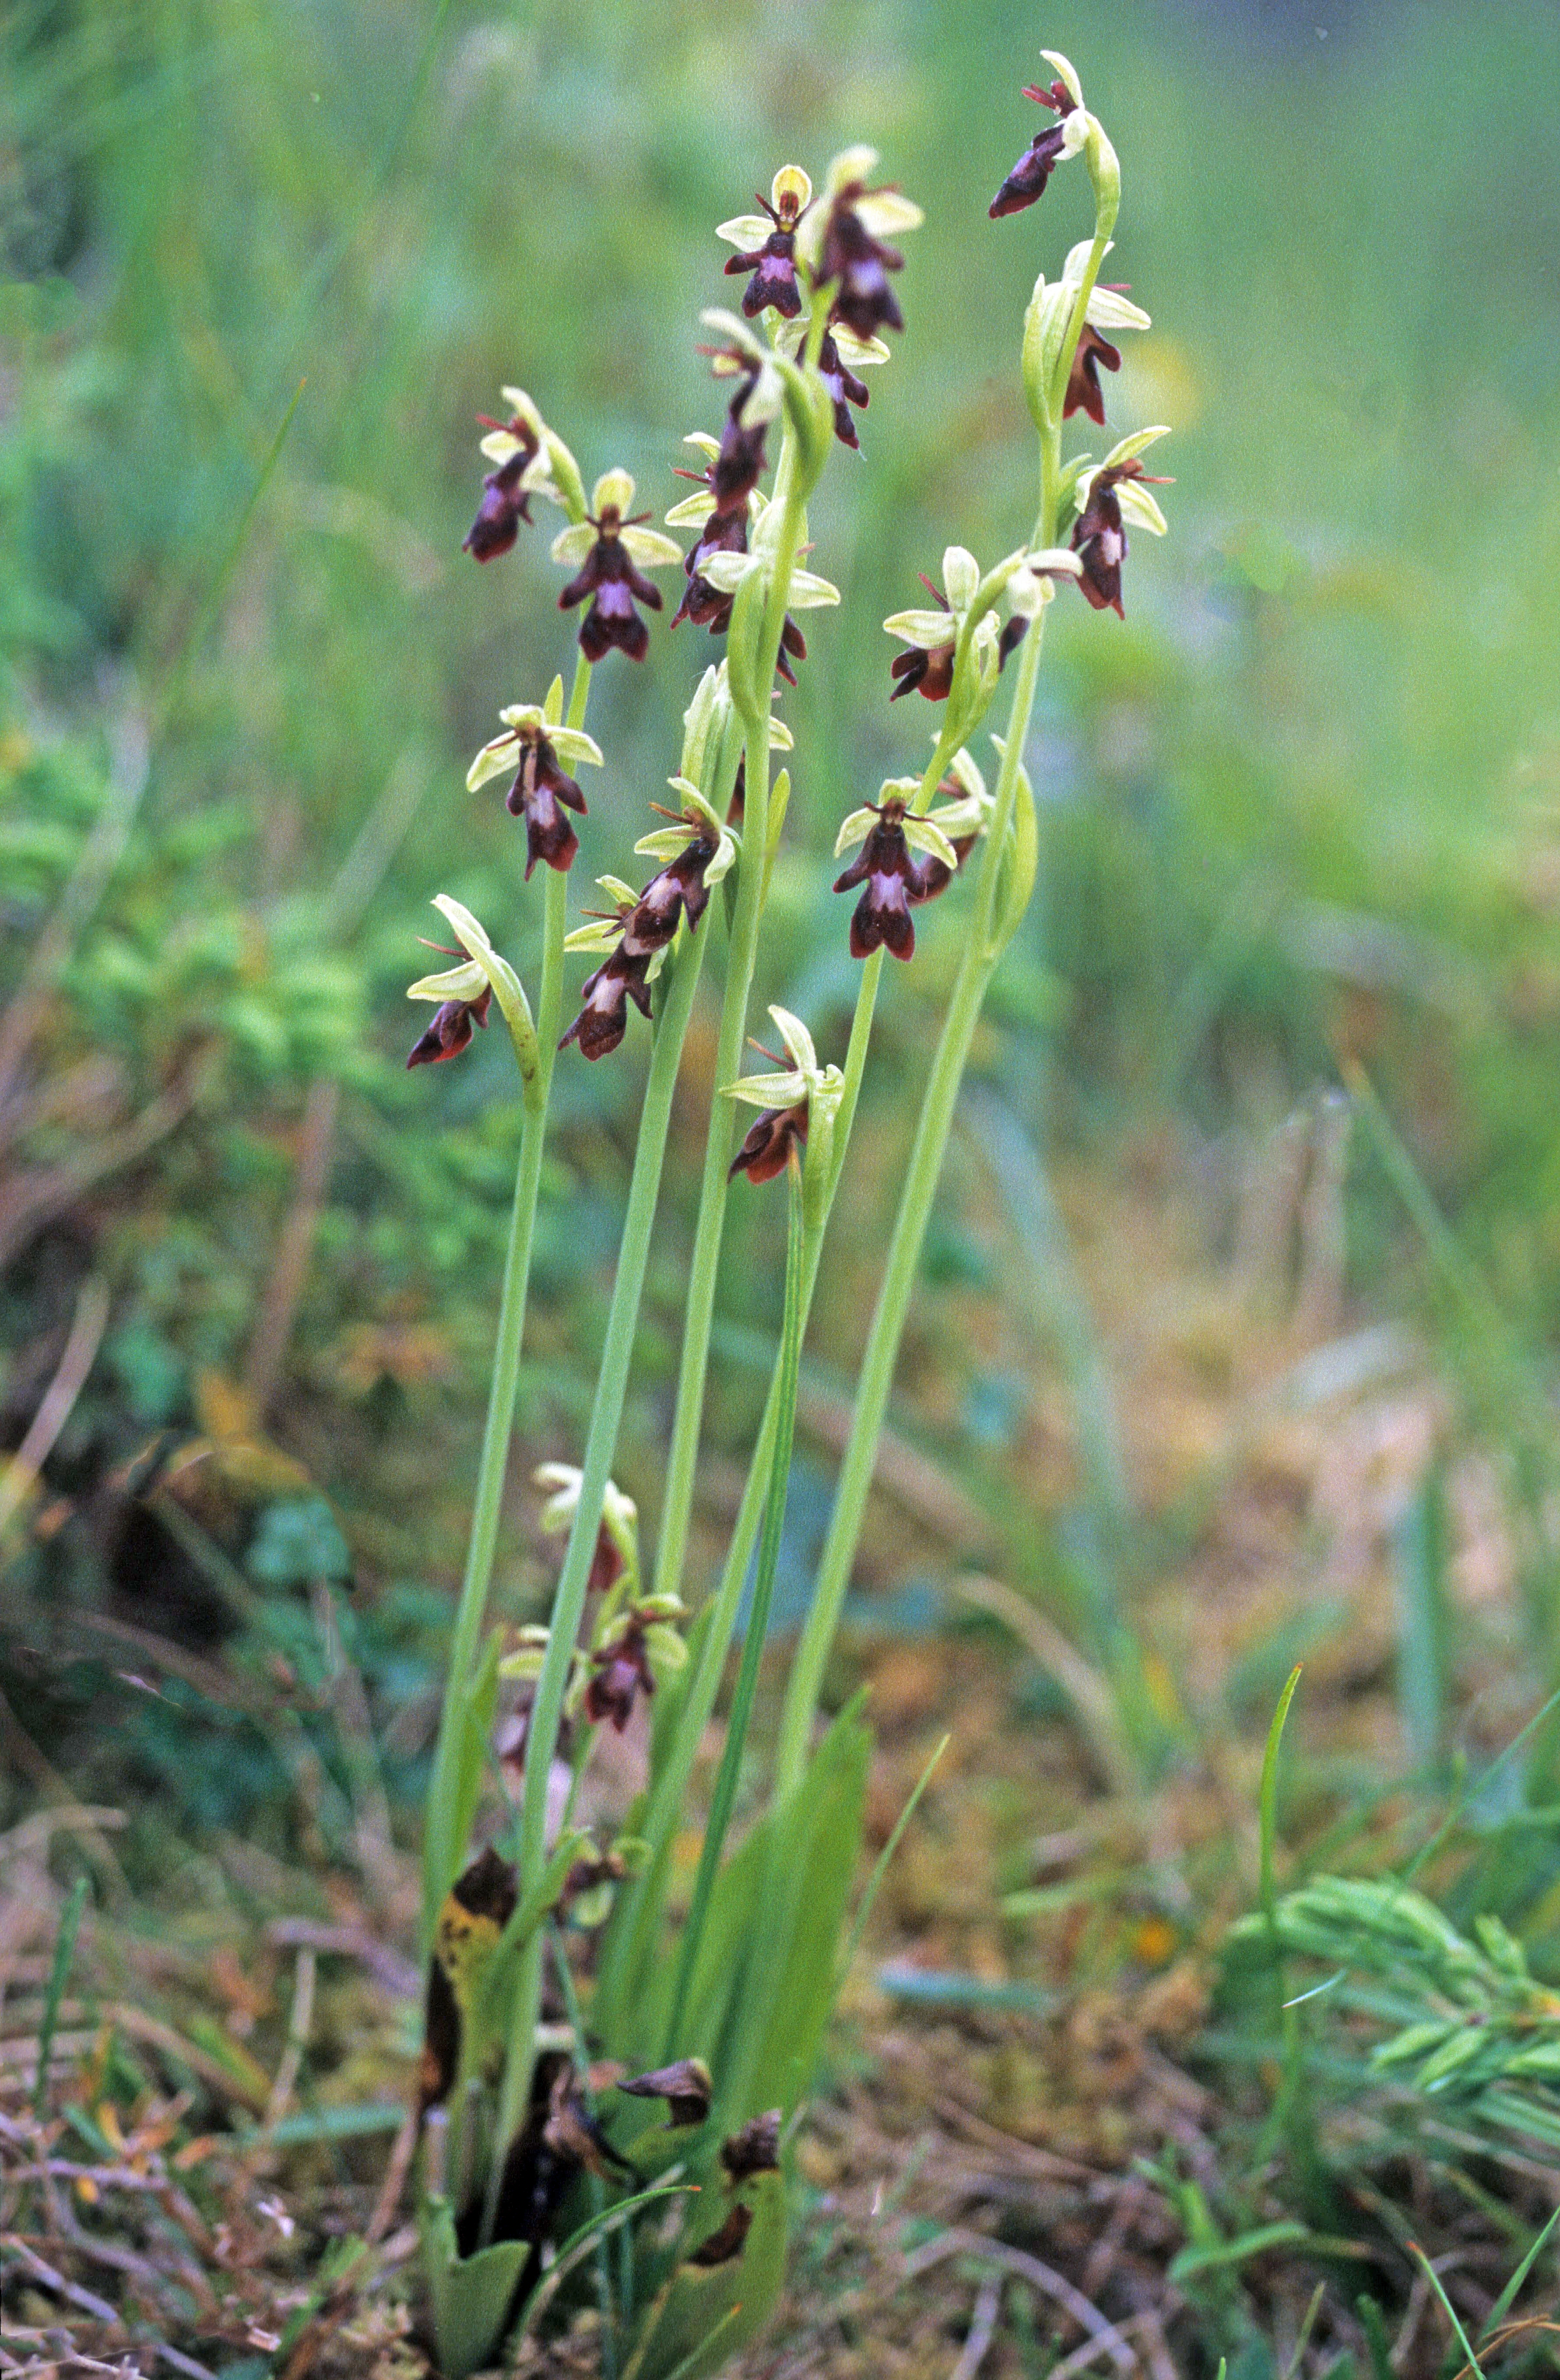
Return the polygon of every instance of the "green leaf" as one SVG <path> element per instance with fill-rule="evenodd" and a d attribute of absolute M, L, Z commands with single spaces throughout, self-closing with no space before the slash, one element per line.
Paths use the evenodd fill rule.
<path fill-rule="evenodd" d="M 1038 868 L 1038 822 L 1035 800 L 1027 772 L 1021 763 L 1018 764 L 1010 835 L 1004 850 L 997 895 L 996 920 L 993 936 L 993 956 L 999 955 L 1010 941 L 1023 917 L 1032 892 Z"/>
<path fill-rule="evenodd" d="M 725 2131 L 776 2103 L 789 2112 L 807 2093 L 836 1988 L 838 1945 L 849 1888 L 859 1857 L 871 1735 L 850 1708 L 837 1718 L 814 1755 L 793 1800 L 770 1813 L 764 1827 L 764 1863 L 752 1925 L 743 1946 L 747 1953 L 725 2041 L 708 2055 L 719 2089 L 719 2124 Z"/>
<path fill-rule="evenodd" d="M 423 2264 L 433 2306 L 433 2325 L 442 2380 L 462 2380 L 492 2361 L 506 2325 L 508 2310 L 530 2249 L 525 2240 L 499 2241 L 463 2259 L 458 2253 L 453 2211 L 447 2200 L 438 2199 L 424 2207 L 421 2221 Z"/>
<path fill-rule="evenodd" d="M 762 733 L 768 710 L 768 695 L 759 687 L 757 677 L 759 647 L 762 633 L 767 594 L 767 574 L 761 567 L 750 566 L 741 577 L 735 595 L 727 635 L 727 676 L 733 704 L 746 723 Z"/>
<path fill-rule="evenodd" d="M 1446 1587 L 1447 1534 L 1444 1486 L 1439 1468 L 1432 1466 L 1405 1510 L 1395 1536 L 1395 1582 L 1397 1625 L 1397 1694 L 1400 1718 L 1411 1762 L 1423 1772 L 1440 1764 L 1444 1749 L 1448 1704 L 1452 1619 Z"/>
<path fill-rule="evenodd" d="M 745 2205 L 752 2218 L 739 2252 L 724 2263 L 703 2267 L 685 2258 L 649 2308 L 623 2380 L 708 2380 L 759 2333 L 773 2311 L 784 2279 L 787 2230 L 785 2177 L 774 2169 L 749 2178 L 737 2188 L 715 2219 L 706 2223 L 689 2255 L 720 2230 L 734 2204 Z"/>
<path fill-rule="evenodd" d="M 424 1843 L 424 1907 L 432 1918 L 440 1909 L 461 1867 L 484 1779 L 498 1691 L 499 1633 L 491 1633 L 476 1669 L 460 1699 L 457 1742 L 450 1771 L 452 1783 L 445 1804 L 429 1807 Z"/>
<path fill-rule="evenodd" d="M 1270 2248 L 1300 2242 L 1310 2237 L 1306 2226 L 1295 2220 L 1285 2220 L 1254 2228 L 1232 2240 L 1190 2246 L 1181 2251 L 1173 2260 L 1168 2269 L 1168 2278 L 1177 2286 L 1197 2273 L 1237 2265 Z"/>

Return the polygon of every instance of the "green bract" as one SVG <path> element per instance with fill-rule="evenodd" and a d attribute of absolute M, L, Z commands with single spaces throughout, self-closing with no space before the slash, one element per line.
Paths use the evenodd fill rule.
<path fill-rule="evenodd" d="M 721 1095 L 761 1107 L 783 1108 L 798 1104 L 803 1100 L 826 1099 L 836 1106 L 843 1090 L 843 1076 L 836 1065 L 820 1066 L 811 1037 L 803 1022 L 783 1008 L 772 1004 L 769 1011 L 792 1062 L 788 1068 L 779 1072 L 747 1075 L 721 1087 Z"/>

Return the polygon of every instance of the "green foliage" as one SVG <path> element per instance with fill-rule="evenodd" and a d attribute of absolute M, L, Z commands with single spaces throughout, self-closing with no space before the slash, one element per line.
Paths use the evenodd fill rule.
<path fill-rule="evenodd" d="M 1403 1882 L 1320 1876 L 1278 1901 L 1272 1921 L 1284 1951 L 1322 1962 L 1340 1980 L 1334 1995 L 1337 2008 L 1366 2018 L 1374 2038 L 1367 2061 L 1370 2075 L 1456 2107 L 1461 2117 L 1491 2129 L 1560 2148 L 1560 2009 L 1554 1991 L 1532 1979 L 1521 1946 L 1494 1914 L 1476 1918 L 1470 1940 L 1426 1897 Z M 1247 1938 L 1258 1921 L 1247 1920 L 1231 1936 L 1234 1946 Z"/>
<path fill-rule="evenodd" d="M 697 2228 L 704 2236 L 689 2241 L 688 2251 L 646 2311 L 625 2370 L 625 2380 L 707 2380 L 763 2329 L 773 2312 L 785 2278 L 787 2235 L 785 2176 L 777 2170 L 758 2174 L 730 2189 L 719 2212 L 723 2224 L 738 2206 L 751 2218 L 739 2256 L 708 2267 L 695 2261 L 700 2248 L 718 2232 L 720 2225 L 705 2218 Z"/>
<path fill-rule="evenodd" d="M 506 2317 L 530 2252 L 528 2242 L 517 2240 L 500 2241 L 462 2258 L 457 2250 L 454 2216 L 447 2201 L 440 2199 L 424 2209 L 421 2226 L 424 2267 L 433 2304 L 433 2316 L 445 2380 L 468 2380 L 468 2374 L 491 2362 L 494 2343 L 504 2331 Z"/>

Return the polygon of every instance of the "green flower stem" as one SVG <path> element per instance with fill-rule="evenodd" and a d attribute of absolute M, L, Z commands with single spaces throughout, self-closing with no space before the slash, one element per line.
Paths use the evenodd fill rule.
<path fill-rule="evenodd" d="M 672 980 L 655 1037 L 616 1272 L 584 1459 L 579 1499 L 550 1623 L 549 1644 L 529 1725 L 521 1829 L 521 1864 L 527 1872 L 536 1869 L 543 1852 L 546 1785 L 624 1403 L 677 1072 L 708 934 L 689 933 L 672 960 Z"/>
<path fill-rule="evenodd" d="M 653 1583 L 656 1595 L 680 1592 L 689 1529 L 733 1140 L 733 1112 L 717 1096 L 712 1105 L 688 1290 L 676 1400 L 666 1468 Z M 713 1076 L 716 1091 L 739 1075 L 763 898 L 769 821 L 770 750 L 766 716 L 746 722 L 743 837 Z M 784 504 L 779 551 L 760 642 L 758 683 L 767 686 L 774 681 L 790 579 L 800 540 L 804 505 L 795 488 L 793 435 L 787 428 L 776 476 L 776 500 Z"/>
<path fill-rule="evenodd" d="M 771 1382 L 725 1561 L 692 1675 L 684 1691 L 674 1742 L 656 1780 L 642 1821 L 637 1829 L 648 1846 L 643 1866 L 623 1890 L 604 1943 L 594 2005 L 603 2038 L 616 2038 L 624 1997 L 641 1974 L 664 1906 L 669 1850 L 699 1747 L 715 1703 L 771 1474 L 780 1405 L 779 1370 Z M 805 1336 L 830 1209 L 845 1161 L 864 1072 L 883 965 L 883 951 L 872 953 L 862 968 L 835 1126 L 828 1199 L 822 1222 L 806 1247 L 800 1327 Z"/>
<path fill-rule="evenodd" d="M 667 2057 L 681 2031 L 687 2001 L 725 1835 L 735 1803 L 741 1760 L 750 1722 L 778 1561 L 790 1474 L 803 1319 L 803 1278 L 807 1255 L 803 1215 L 801 1167 L 793 1146 L 787 1165 L 788 1227 L 783 1329 L 775 1384 L 775 1417 L 762 1536 L 752 1598 L 722 1756 L 706 1826 L 689 1916 L 683 1933 L 667 2034 Z"/>
<path fill-rule="evenodd" d="M 551 1080 L 560 1013 L 567 908 L 567 876 L 550 868 L 546 872 L 542 965 L 537 1021 L 540 1060 L 535 1076 L 525 1086 L 520 1143 L 494 1361 L 465 1572 L 455 1620 L 424 1831 L 423 1952 L 426 1957 L 442 1904 L 461 1866 L 466 1846 L 456 1839 L 465 1695 L 475 1667 L 492 1578 L 518 1385 L 520 1353 Z M 575 698 L 584 704 L 578 676 Z"/>
<path fill-rule="evenodd" d="M 669 990 L 655 1032 L 618 1261 L 583 1463 L 578 1505 L 555 1598 L 548 1645 L 529 1722 L 520 1827 L 521 1876 L 540 1875 L 544 1859 L 547 1785 L 624 1404 L 678 1067 L 709 930 L 684 933 L 668 965 Z M 536 2011 L 540 2004 L 542 1943 L 540 1930 L 521 1961 L 483 2223 L 483 2239 L 490 2237 L 506 2145 L 528 2102 Z"/>
<path fill-rule="evenodd" d="M 1028 735 L 1042 647 L 1045 611 L 1042 606 L 1023 643 L 976 900 L 976 911 L 930 1075 L 857 1389 L 852 1422 L 812 1599 L 788 1681 L 777 1750 L 775 1799 L 786 1799 L 800 1782 L 823 1674 L 859 1539 L 881 1431 L 915 1277 L 969 1049 L 986 990 L 1005 942 L 993 933 L 1007 835 L 1014 813 L 1019 763 Z M 1097 188 L 1096 223 L 1092 247 L 1062 346 L 1040 443 L 1040 505 L 1033 539 L 1041 548 L 1054 544 L 1059 523 L 1061 404 L 1092 289 L 1117 212 L 1119 178 L 1112 188 Z M 944 764 L 941 737 L 928 776 Z"/>
<path fill-rule="evenodd" d="M 852 1423 L 812 1599 L 788 1681 L 777 1751 L 775 1799 L 787 1799 L 800 1782 L 823 1676 L 860 1535 L 878 1441 L 919 1260 L 975 1026 L 1001 947 L 993 933 L 1005 847 L 1014 810 L 1018 768 L 1032 710 L 1043 634 L 1043 610 L 1024 640 L 971 926 L 929 1079 L 857 1388 Z"/>

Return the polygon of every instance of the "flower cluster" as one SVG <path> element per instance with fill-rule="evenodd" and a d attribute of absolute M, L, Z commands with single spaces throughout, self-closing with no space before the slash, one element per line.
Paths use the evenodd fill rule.
<path fill-rule="evenodd" d="M 710 468 L 700 479 L 698 492 L 682 500 L 666 516 L 669 526 L 700 526 L 701 534 L 684 562 L 689 582 L 678 614 L 709 625 L 713 635 L 729 628 L 736 594 L 749 576 L 773 572 L 785 508 L 752 487 L 746 492 L 742 506 L 721 513 L 713 478 L 718 452 L 713 440 L 694 432 L 688 441 L 710 456 Z M 839 603 L 839 591 L 831 582 L 802 567 L 792 567 L 788 583 L 789 608 L 785 615 L 777 662 L 779 673 L 790 685 L 797 681 L 786 659 L 805 660 L 808 647 L 791 612 Z M 705 322 L 741 328 L 734 317 L 706 313 Z M 749 397 L 749 407 L 761 399 Z"/>
<path fill-rule="evenodd" d="M 918 779 L 886 780 L 879 803 L 864 805 L 844 820 L 836 844 L 836 858 L 857 843 L 861 846 L 857 858 L 835 881 L 835 892 L 863 887 L 851 921 L 850 948 L 853 957 L 865 958 L 881 946 L 906 962 L 914 954 L 915 934 L 909 910 L 928 896 L 919 851 L 945 867 L 948 872 L 937 888 L 941 891 L 959 866 L 959 856 L 934 820 L 909 808 L 920 788 Z"/>
<path fill-rule="evenodd" d="M 594 1060 L 616 1049 L 625 1035 L 627 1004 L 630 1000 L 648 1019 L 651 1013 L 650 986 L 684 917 L 691 932 L 704 913 L 711 891 L 731 868 L 737 844 L 696 785 L 680 775 L 669 781 L 684 800 L 681 812 L 663 811 L 673 823 L 640 839 L 635 852 L 661 858 L 666 863 L 639 893 L 615 877 L 598 880 L 614 903 L 613 909 L 567 937 L 566 948 L 607 950 L 608 954 L 581 987 L 581 1008 L 558 1047 L 577 1041 L 585 1058 Z"/>
<path fill-rule="evenodd" d="M 809 176 L 798 166 L 786 165 L 774 177 L 769 200 L 755 193 L 762 214 L 734 217 L 717 227 L 717 235 L 738 249 L 725 265 L 726 273 L 750 273 L 741 309 L 749 320 L 771 308 L 784 322 L 795 322 L 804 310 L 797 266 L 803 265 L 812 289 L 834 285 L 826 357 L 819 356 L 819 369 L 840 386 L 831 387 L 839 428 L 845 400 L 864 406 L 867 394 L 835 345 L 839 328 L 860 343 L 871 342 L 880 328 L 902 329 L 903 317 L 888 276 L 903 268 L 903 256 L 888 243 L 888 235 L 914 228 L 922 220 L 920 209 L 891 188 L 870 188 L 867 180 L 877 162 L 876 152 L 865 147 L 849 150 L 834 161 L 816 203 Z M 838 434 L 852 445 L 847 413 Z"/>
<path fill-rule="evenodd" d="M 896 613 L 884 623 L 885 632 L 902 639 L 908 648 L 891 662 L 890 675 L 896 681 L 890 700 L 915 690 L 930 700 L 946 700 L 953 685 L 957 638 L 976 600 L 981 575 L 974 556 L 962 547 L 951 546 L 944 552 L 944 588 L 941 591 L 925 574 L 918 574 L 937 609 L 916 609 Z M 994 612 L 984 607 L 974 630 L 975 643 L 994 656 L 998 636 Z"/>
<path fill-rule="evenodd" d="M 691 433 L 685 443 L 698 446 L 710 459 L 705 474 L 678 473 L 700 481 L 700 492 L 684 499 L 666 515 L 668 526 L 699 526 L 701 533 L 683 561 L 688 581 L 681 603 L 671 624 L 674 627 L 684 618 L 707 627 L 713 636 L 725 633 L 730 624 L 736 587 L 750 561 L 750 529 L 763 522 L 772 506 L 755 488 L 745 491 L 740 503 L 722 512 L 714 487 L 720 448 L 705 433 Z M 797 682 L 791 662 L 807 658 L 806 639 L 789 610 L 784 617 L 777 663 L 778 674 L 793 686 Z M 838 600 L 836 592 L 818 593 L 828 584 L 805 572 L 795 575 L 802 580 L 799 594 L 794 578 L 791 593 L 798 604 Z M 718 556 L 741 557 L 735 572 L 725 560 L 714 574 L 707 566 Z M 716 583 L 724 573 L 731 577 L 733 584 Z"/>
<path fill-rule="evenodd" d="M 471 764 L 466 783 L 472 791 L 494 776 L 515 770 L 506 795 L 507 811 L 526 821 L 528 856 L 525 877 L 528 881 L 538 860 L 566 873 L 579 848 L 578 838 L 560 806 L 585 816 L 586 804 L 578 783 L 562 763 L 602 765 L 601 749 L 588 734 L 561 724 L 562 680 L 555 679 L 543 705 L 514 705 L 500 711 L 506 731 L 483 747 Z"/>
<path fill-rule="evenodd" d="M 609 1722 L 619 1734 L 626 1730 L 639 1698 L 653 1694 L 658 1677 L 683 1667 L 688 1651 L 674 1623 L 686 1609 L 676 1595 L 646 1595 L 641 1591 L 636 1508 L 632 1500 L 609 1480 L 587 1591 L 602 1597 L 587 1646 L 576 1648 L 566 1709 L 594 1727 Z M 543 1528 L 557 1532 L 571 1527 L 579 1508 L 583 1475 L 575 1466 L 553 1462 L 537 1467 L 535 1482 L 550 1491 L 542 1514 Z M 518 1630 L 514 1647 L 499 1665 L 504 1676 L 530 1681 L 540 1674 L 551 1633 L 546 1626 L 531 1625 Z"/>
<path fill-rule="evenodd" d="M 480 921 L 460 902 L 441 893 L 433 903 L 457 935 L 457 947 L 424 943 L 458 964 L 439 973 L 419 978 L 408 987 L 408 998 L 435 1002 L 435 1015 L 406 1061 L 409 1068 L 455 1057 L 470 1043 L 474 1027 L 486 1027 L 491 1000 L 496 995 L 524 1079 L 533 1072 L 537 1039 L 525 993 L 513 969 L 493 947 Z"/>
<path fill-rule="evenodd" d="M 881 329 L 903 329 L 903 316 L 888 276 L 903 269 L 903 256 L 887 242 L 887 235 L 915 228 L 922 220 L 920 210 L 892 187 L 869 188 L 868 177 L 878 162 L 875 151 L 861 146 L 834 159 L 817 208 L 805 223 L 798 244 L 818 285 L 836 285 L 830 313 L 831 325 L 841 324 L 861 341 L 870 339 Z"/>
<path fill-rule="evenodd" d="M 589 513 L 559 533 L 551 549 L 555 563 L 581 565 L 558 598 L 559 609 L 572 609 L 591 598 L 578 638 L 586 659 L 594 664 L 614 648 L 640 662 L 648 652 L 650 632 L 636 605 L 661 610 L 662 593 L 644 574 L 645 568 L 661 568 L 682 563 L 682 552 L 673 540 L 642 526 L 649 514 L 631 514 L 636 484 L 628 472 L 617 468 L 603 475 L 595 483 Z"/>
<path fill-rule="evenodd" d="M 492 990 L 484 984 L 475 998 L 452 998 L 440 1002 L 432 1020 L 413 1046 L 406 1062 L 408 1069 L 453 1058 L 469 1045 L 475 1028 L 486 1028 Z M 469 954 L 440 944 L 425 943 L 444 955 L 469 959 Z"/>
<path fill-rule="evenodd" d="M 1036 135 L 1005 178 L 990 205 L 988 213 L 993 220 L 1026 209 L 1041 197 L 1055 166 L 1082 147 L 1088 126 L 1076 77 L 1057 54 L 1042 53 L 1059 71 L 1051 86 L 1026 86 L 1022 95 L 1052 111 L 1058 120 Z"/>
<path fill-rule="evenodd" d="M 984 582 L 976 558 L 963 547 L 951 546 L 944 552 L 942 589 L 924 574 L 919 575 L 936 609 L 917 608 L 892 614 L 883 625 L 908 648 L 891 662 L 892 700 L 915 689 L 933 702 L 948 700 L 959 674 L 958 650 L 969 627 L 961 682 L 976 716 L 985 707 L 1005 661 L 1025 637 L 1030 617 L 1044 598 L 1043 580 L 1079 575 L 1079 564 L 1070 552 L 1055 550 L 1008 556 Z M 993 596 L 1005 591 L 1012 614 L 999 631 Z"/>

